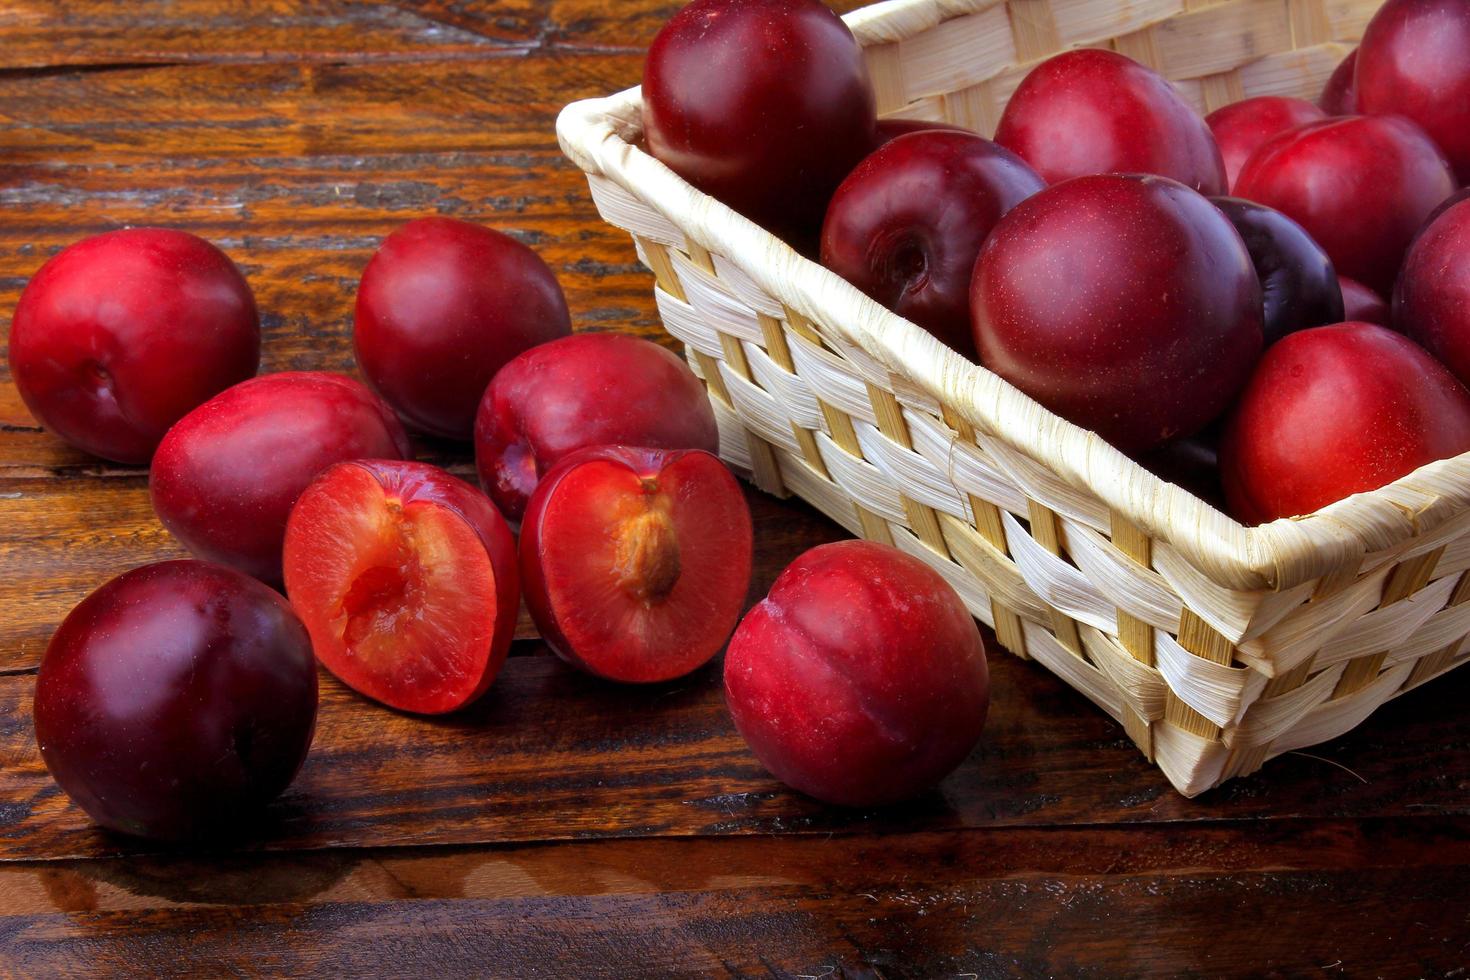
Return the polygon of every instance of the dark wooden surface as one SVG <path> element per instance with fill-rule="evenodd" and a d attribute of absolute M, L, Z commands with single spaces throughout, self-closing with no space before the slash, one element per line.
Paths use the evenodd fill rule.
<path fill-rule="evenodd" d="M 29 712 L 36 665 L 53 625 L 87 590 L 134 564 L 181 553 L 150 515 L 143 472 L 105 465 L 65 447 L 34 425 L 0 367 L 0 975 L 312 972 L 325 974 L 571 976 L 722 974 L 792 976 L 1233 975 L 1464 976 L 1470 957 L 1470 675 L 1462 671 L 1394 703 L 1353 733 L 1190 802 L 1177 797 L 1108 718 L 1036 666 L 993 656 L 994 706 L 984 744 L 936 793 L 878 813 L 829 809 L 780 788 L 746 753 L 721 704 L 717 664 L 673 685 L 630 691 L 574 674 L 524 639 L 486 700 L 462 715 L 427 721 L 374 708 L 325 678 L 319 734 L 303 773 L 251 838 L 185 854 L 97 832 L 49 781 L 34 745 Z M 0 7 L 0 302 L 6 321 L 21 287 L 46 257 L 85 234 L 139 222 L 180 226 L 218 241 L 247 272 L 266 318 L 266 367 L 350 368 L 351 305 L 357 276 L 379 238 L 410 217 L 441 212 L 493 224 L 536 246 L 562 277 L 578 327 L 657 334 L 649 280 L 623 236 L 599 222 L 579 174 L 559 158 L 551 127 L 561 104 L 637 82 L 643 47 L 677 4 L 632 0 L 145 2 L 34 0 Z M 805 507 L 750 493 L 757 531 L 755 598 L 791 557 L 841 532 Z M 468 473 L 463 449 L 426 443 L 422 455 Z"/>

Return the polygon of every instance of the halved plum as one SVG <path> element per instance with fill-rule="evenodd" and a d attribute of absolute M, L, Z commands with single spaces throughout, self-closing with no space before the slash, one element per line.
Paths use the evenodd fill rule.
<path fill-rule="evenodd" d="M 317 659 L 350 688 L 396 709 L 427 714 L 447 713 L 470 704 L 488 689 L 506 658 L 520 605 L 514 539 L 502 516 L 479 489 L 435 467 L 417 462 L 360 460 L 331 466 L 303 492 L 288 520 L 285 543 L 285 583 L 289 599 L 308 630 Z"/>
<path fill-rule="evenodd" d="M 626 682 L 660 682 L 686 675 L 714 658 L 731 634 L 743 609 L 752 569 L 752 528 L 748 505 L 735 479 L 716 456 L 703 451 L 598 446 L 566 456 L 537 486 L 521 527 L 520 556 L 526 603 L 545 640 L 562 659 L 600 677 Z"/>

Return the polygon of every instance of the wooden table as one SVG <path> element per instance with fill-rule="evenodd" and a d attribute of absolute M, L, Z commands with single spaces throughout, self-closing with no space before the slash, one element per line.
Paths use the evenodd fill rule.
<path fill-rule="evenodd" d="M 319 733 L 305 768 L 250 841 L 183 854 L 96 831 L 48 778 L 34 746 L 29 709 L 36 666 L 53 626 L 86 591 L 137 563 L 182 554 L 149 512 L 145 473 L 80 456 L 39 429 L 0 373 L 0 973 L 14 975 L 263 971 L 385 974 L 894 976 L 1379 974 L 1464 976 L 1470 954 L 1470 670 L 1395 702 L 1351 735 L 1189 802 L 1178 797 L 1109 719 L 1038 667 L 993 654 L 994 704 L 984 744 L 935 794 L 881 813 L 833 810 L 783 790 L 747 754 L 721 703 L 718 666 L 651 690 L 611 687 L 564 668 L 533 639 L 521 641 L 487 699 L 459 716 L 422 720 L 371 706 L 324 675 Z M 65 243 L 121 224 L 174 224 L 219 242 L 247 272 L 265 317 L 265 368 L 351 368 L 350 323 L 356 278 L 381 236 L 415 215 L 451 214 L 503 228 L 535 246 L 562 276 L 578 328 L 657 334 L 650 282 L 623 236 L 598 221 L 581 176 L 558 155 L 552 121 L 563 103 L 637 82 L 643 48 L 676 4 L 651 0 L 403 0 L 399 2 L 22 0 L 0 6 L 0 307 L 9 312 L 29 274 Z M 758 536 L 753 602 L 790 558 L 841 533 L 806 507 L 750 493 Z M 463 449 L 431 443 L 422 456 L 470 472 Z"/>

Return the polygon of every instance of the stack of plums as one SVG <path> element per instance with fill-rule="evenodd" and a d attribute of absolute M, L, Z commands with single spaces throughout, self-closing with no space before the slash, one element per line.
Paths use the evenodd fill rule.
<path fill-rule="evenodd" d="M 180 231 L 144 227 L 101 234 L 58 253 L 28 283 L 13 318 L 9 357 L 15 383 L 38 420 L 82 449 L 114 461 L 150 464 L 150 492 L 160 522 L 198 558 L 147 565 L 112 579 L 79 604 L 57 630 L 39 670 L 33 717 L 42 756 L 58 782 L 102 826 L 170 840 L 235 829 L 291 782 L 311 743 L 318 701 L 315 659 L 357 692 L 402 712 L 441 713 L 463 708 L 487 692 L 507 656 L 523 597 L 547 644 L 568 663 L 615 682 L 662 682 L 688 674 L 718 654 L 745 610 L 752 569 L 752 521 L 742 490 L 718 458 L 716 420 L 701 383 L 678 356 L 648 341 L 611 333 L 573 333 L 558 281 L 535 252 L 506 235 L 457 220 L 414 220 L 388 237 L 364 269 L 353 331 L 358 364 L 372 388 L 342 374 L 290 371 L 255 377 L 262 343 L 254 295 L 233 262 L 209 242 Z M 849 804 L 887 803 L 927 788 L 959 764 L 978 739 L 989 697 L 981 635 L 957 594 L 934 570 L 892 548 L 850 541 L 813 550 L 793 564 L 737 632 L 728 664 L 731 711 L 752 745 L 778 776 L 822 799 Z M 483 490 L 414 457 L 406 426 L 437 437 L 472 442 Z"/>
<path fill-rule="evenodd" d="M 993 141 L 952 126 L 913 120 L 878 122 L 861 50 L 840 20 L 815 0 L 696 0 L 672 19 L 651 50 L 644 77 L 644 129 L 648 150 L 674 170 L 1049 408 L 1174 480 L 1252 524 L 1304 514 L 1470 448 L 1470 202 L 1461 188 L 1470 178 L 1470 0 L 1388 0 L 1370 23 L 1360 46 L 1330 78 L 1319 104 L 1274 95 L 1245 99 L 1202 118 L 1161 75 L 1111 50 L 1078 49 L 1054 56 L 1032 68 L 1006 106 Z"/>

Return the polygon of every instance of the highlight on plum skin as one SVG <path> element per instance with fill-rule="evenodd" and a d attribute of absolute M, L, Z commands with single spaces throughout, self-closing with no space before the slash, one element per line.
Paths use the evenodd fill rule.
<path fill-rule="evenodd" d="M 540 345 L 511 360 L 496 375 L 484 392 L 475 424 L 475 458 L 482 486 L 509 520 L 519 520 L 540 477 L 570 452 L 596 445 L 633 445 L 655 448 L 718 451 L 719 437 L 715 417 L 702 383 L 678 355 L 649 341 L 625 335 L 599 332 L 577 334 Z"/>
<path fill-rule="evenodd" d="M 291 783 L 311 745 L 317 710 L 317 676 L 307 633 L 284 599 L 270 588 L 230 568 L 195 560 L 177 560 L 142 566 L 110 580 L 78 604 L 59 626 L 43 656 L 35 687 L 34 726 L 42 757 L 59 786 L 100 825 L 119 832 L 165 840 L 199 839 L 239 831 Z"/>
<path fill-rule="evenodd" d="M 1212 112 L 1204 118 L 1215 138 L 1224 162 L 1228 184 L 1232 192 L 1241 170 L 1252 153 L 1262 144 L 1276 135 L 1304 124 L 1325 119 L 1328 115 L 1315 104 L 1302 99 L 1279 96 L 1259 96 L 1231 103 Z"/>
<path fill-rule="evenodd" d="M 156 453 L 150 475 L 150 496 L 161 523 L 196 556 L 232 566 L 275 586 L 281 582 L 281 553 L 287 518 L 296 499 L 317 474 L 334 463 L 359 458 L 411 458 L 412 448 L 405 430 L 388 405 L 361 383 L 343 375 L 325 372 L 280 372 L 249 380 L 224 391 L 185 416 L 168 432 Z"/>
<path fill-rule="evenodd" d="M 31 413 L 50 431 L 88 453 L 121 463 L 146 464 L 171 425 L 208 398 L 257 373 L 261 344 L 257 307 L 249 285 L 229 257 L 208 241 L 175 229 L 144 227 L 107 232 L 78 241 L 47 261 L 28 283 L 15 310 L 9 337 L 9 363 L 16 386 Z"/>
<path fill-rule="evenodd" d="M 1338 276 L 1339 284 L 1344 303 L 1343 322 L 1368 322 L 1383 326 L 1391 326 L 1392 318 L 1388 301 L 1373 290 L 1354 279 Z"/>
<path fill-rule="evenodd" d="M 1376 324 L 1347 322 L 1309 329 L 1288 335 L 1265 353 L 1229 417 L 1218 456 L 1229 512 L 1243 523 L 1258 524 L 1312 512 L 1355 493 L 1376 490 L 1426 464 L 1470 451 L 1470 391 L 1443 365 L 1410 339 Z"/>
<path fill-rule="evenodd" d="M 502 516 L 479 489 L 429 464 L 395 460 L 359 460 L 332 466 L 309 486 L 292 510 L 285 537 L 284 560 L 286 593 L 308 630 L 317 659 L 341 681 L 363 695 L 400 710 L 428 714 L 448 713 L 471 704 L 489 689 L 509 651 L 519 607 L 520 591 L 514 540 Z"/>
<path fill-rule="evenodd" d="M 1453 171 L 1437 146 L 1417 125 L 1402 116 L 1351 116 L 1310 123 L 1282 133 L 1260 145 L 1241 170 L 1234 195 L 1279 210 L 1300 224 L 1331 258 L 1337 273 L 1357 280 L 1385 295 L 1391 291 L 1407 249 L 1431 212 L 1457 189 Z"/>
<path fill-rule="evenodd" d="M 1085 175 L 1113 173 L 1150 174 L 1174 179 L 1209 197 L 1226 194 L 1228 185 L 1224 160 L 1208 125 L 1170 82 L 1155 71 L 1119 53 L 1096 49 L 1074 49 L 1055 55 L 1033 68 L 1008 100 L 993 139 L 1022 158 L 1050 184 Z"/>
<path fill-rule="evenodd" d="M 601 446 L 569 455 L 540 483 L 521 526 L 520 555 L 526 603 L 545 640 L 566 662 L 606 679 L 637 683 L 663 682 L 688 674 L 713 658 L 727 640 L 744 607 L 752 568 L 753 534 L 748 505 L 737 482 L 718 458 L 706 452 Z"/>
<path fill-rule="evenodd" d="M 759 761 L 783 783 L 825 802 L 850 806 L 874 806 L 898 802 L 933 787 L 965 759 L 980 739 L 989 707 L 989 676 L 984 645 L 977 626 L 956 591 L 930 566 L 892 547 L 860 539 L 818 546 L 799 556 L 777 579 L 766 598 L 745 616 L 729 643 L 724 666 L 725 697 L 736 726 Z"/>
<path fill-rule="evenodd" d="M 846 174 L 869 151 L 875 140 L 875 96 L 863 52 L 845 23 L 820 0 L 694 0 L 669 19 L 649 47 L 642 80 L 642 123 L 649 153 L 693 185 L 805 252 L 813 250 L 827 200 Z"/>
<path fill-rule="evenodd" d="M 876 301 L 923 328 L 957 351 L 974 356 L 969 314 L 969 286 L 978 253 L 986 237 L 1009 209 L 1046 186 L 1039 176 L 1017 155 L 975 134 L 933 128 L 898 137 L 867 156 L 839 186 L 829 205 L 821 234 L 821 262 Z"/>
<path fill-rule="evenodd" d="M 1228 407 L 1247 380 L 1263 346 L 1263 300 L 1260 280 L 1248 249 L 1232 222 L 1203 196 L 1173 180 L 1152 176 L 1095 174 L 1048 187 L 1010 210 L 983 244 L 971 284 L 972 323 L 981 364 L 1055 413 L 1097 433 L 1124 452 L 1136 454 L 1199 431 Z"/>
<path fill-rule="evenodd" d="M 414 219 L 387 236 L 363 272 L 356 301 L 353 336 L 356 359 L 368 381 L 412 427 L 440 437 L 466 441 L 472 438 L 475 413 L 485 388 L 498 369 L 522 351 L 572 332 L 567 305 L 556 276 L 534 250 L 502 232 L 445 216 Z"/>

